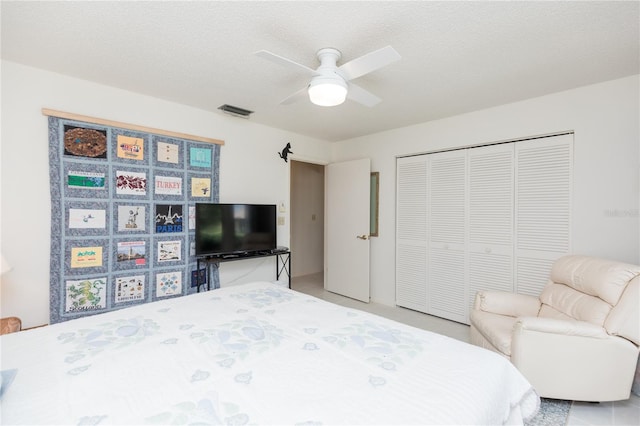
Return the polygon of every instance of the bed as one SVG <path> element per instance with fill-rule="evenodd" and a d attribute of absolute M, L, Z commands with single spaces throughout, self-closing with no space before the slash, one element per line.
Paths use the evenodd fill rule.
<path fill-rule="evenodd" d="M 2 377 L 1 424 L 13 424 L 294 424 L 298 425 L 361 424 L 519 424 L 536 413 L 540 400 L 529 383 L 507 360 L 487 350 L 354 309 L 343 307 L 267 282 L 256 282 L 136 306 L 0 337 Z"/>

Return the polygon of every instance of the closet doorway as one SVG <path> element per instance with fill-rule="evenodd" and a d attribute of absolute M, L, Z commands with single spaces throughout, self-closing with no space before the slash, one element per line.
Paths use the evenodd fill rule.
<path fill-rule="evenodd" d="M 290 233 L 290 242 L 293 262 L 292 269 L 292 278 L 314 275 L 323 273 L 324 267 L 324 177 L 325 173 L 323 165 L 292 160 L 290 168 L 290 218 L 291 222 Z"/>

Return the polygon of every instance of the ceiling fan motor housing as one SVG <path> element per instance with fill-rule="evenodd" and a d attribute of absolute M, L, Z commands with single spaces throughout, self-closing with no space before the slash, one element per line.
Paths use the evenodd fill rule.
<path fill-rule="evenodd" d="M 343 76 L 339 75 L 337 71 L 337 62 L 341 57 L 341 53 L 337 49 L 331 48 L 324 48 L 317 51 L 317 56 L 320 62 L 320 66 L 316 69 L 316 74 L 311 80 L 308 87 L 308 92 L 312 103 L 322 106 L 335 106 L 344 102 L 346 98 L 348 87 L 347 83 Z"/>

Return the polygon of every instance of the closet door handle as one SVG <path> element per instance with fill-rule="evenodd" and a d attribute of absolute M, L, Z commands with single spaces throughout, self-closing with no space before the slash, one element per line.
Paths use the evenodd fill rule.
<path fill-rule="evenodd" d="M 362 240 L 368 240 L 369 236 L 370 235 L 362 234 L 364 235 L 359 235 L 355 237 Z"/>

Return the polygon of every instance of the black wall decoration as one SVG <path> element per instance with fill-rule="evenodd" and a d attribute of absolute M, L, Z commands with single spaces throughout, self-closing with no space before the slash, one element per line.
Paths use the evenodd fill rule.
<path fill-rule="evenodd" d="M 219 166 L 220 146 L 216 144 L 172 137 L 56 117 L 49 117 L 49 144 L 51 208 L 50 322 L 54 323 L 169 297 L 175 297 L 195 292 L 197 280 L 205 274 L 196 272 L 195 243 L 195 202 L 217 202 L 219 194 Z M 210 277 L 213 289 L 220 285 L 217 270 Z"/>
<path fill-rule="evenodd" d="M 281 158 L 286 162 L 288 162 L 288 155 L 293 153 L 291 150 L 291 145 L 292 144 L 288 143 L 287 144 L 282 151 L 278 153 L 280 157 Z"/>

